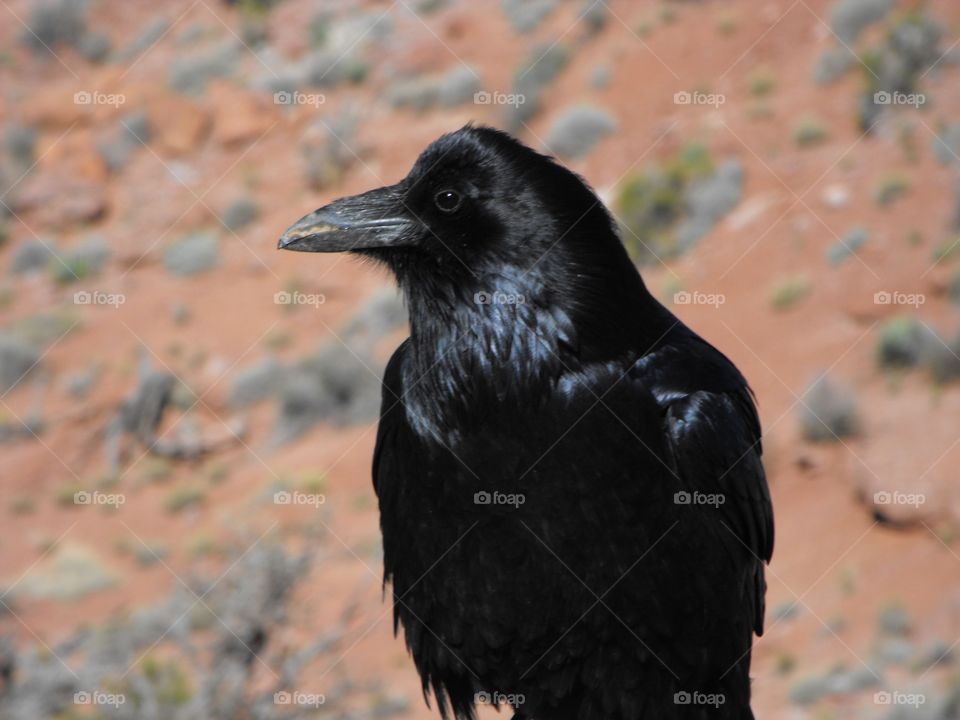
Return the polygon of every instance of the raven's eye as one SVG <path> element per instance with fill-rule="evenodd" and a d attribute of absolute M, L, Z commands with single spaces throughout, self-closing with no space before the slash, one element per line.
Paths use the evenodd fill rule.
<path fill-rule="evenodd" d="M 445 190 L 438 193 L 435 197 L 435 204 L 441 211 L 449 213 L 458 209 L 461 203 L 461 198 L 460 194 L 452 190 Z"/>

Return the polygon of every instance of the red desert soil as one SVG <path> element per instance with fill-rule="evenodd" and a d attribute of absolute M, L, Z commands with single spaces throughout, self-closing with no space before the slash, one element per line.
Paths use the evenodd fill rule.
<path fill-rule="evenodd" d="M 127 501 L 116 513 L 59 504 L 58 491 L 87 485 L 105 471 L 102 431 L 135 383 L 138 355 L 144 345 L 155 367 L 176 372 L 202 399 L 188 416 L 208 433 L 222 432 L 233 415 L 224 402 L 234 372 L 266 356 L 294 359 L 335 338 L 346 318 L 389 277 L 346 257 L 275 253 L 275 239 L 294 218 L 334 197 L 399 180 L 428 141 L 469 121 L 498 123 L 498 108 L 470 105 L 418 115 L 385 102 L 386 68 L 442 70 L 463 61 L 480 70 L 485 88 L 506 90 L 535 39 L 578 42 L 574 3 L 563 4 L 529 37 L 511 31 L 497 2 L 457 3 L 421 21 L 399 8 L 390 43 L 369 49 L 375 67 L 365 84 L 330 90 L 322 107 L 277 108 L 266 93 L 217 79 L 199 100 L 180 97 L 166 87 L 167 69 L 179 52 L 175 31 L 197 23 L 222 36 L 239 24 L 234 10 L 218 3 L 92 3 L 93 22 L 121 47 L 156 13 L 177 21 L 173 31 L 133 66 L 98 68 L 63 49 L 62 61 L 30 55 L 17 39 L 30 10 L 25 0 L 10 0 L 0 34 L 9 62 L 0 65 L 0 121 L 27 123 L 39 129 L 38 164 L 21 188 L 41 199 L 10 223 L 4 269 L 15 247 L 37 234 L 65 246 L 94 230 L 109 239 L 114 255 L 95 287 L 128 298 L 120 308 L 68 305 L 76 286 L 56 286 L 47 276 L 3 279 L 13 298 L 0 311 L 4 328 L 44 310 L 66 307 L 79 325 L 52 345 L 42 360 L 53 381 L 43 401 L 44 433 L 3 446 L 0 575 L 8 585 L 32 571 L 52 541 L 92 547 L 116 574 L 115 585 L 75 601 L 40 600 L 20 603 L 0 623 L 23 643 L 54 643 L 81 625 L 98 623 L 163 597 L 194 564 L 188 549 L 192 538 L 243 544 L 305 527 L 319 532 L 326 556 L 297 594 L 297 631 L 304 639 L 334 620 L 345 602 L 358 597 L 361 609 L 336 667 L 313 667 L 304 682 L 321 686 L 327 672 L 374 679 L 410 700 L 409 717 L 435 717 L 419 699 L 419 681 L 380 593 L 379 530 L 369 471 L 375 428 L 321 426 L 279 449 L 268 442 L 276 410 L 269 401 L 243 413 L 248 423 L 245 440 L 201 462 L 177 462 L 162 483 L 142 480 L 151 460 L 135 447 L 115 488 Z M 939 123 L 960 117 L 954 66 L 924 78 L 934 106 L 912 115 L 918 158 L 906 159 L 893 116 L 868 138 L 856 127 L 855 106 L 862 74 L 855 70 L 830 87 L 811 80 L 815 59 L 835 42 L 826 25 L 830 1 L 673 3 L 675 20 L 661 23 L 657 4 L 610 1 L 614 17 L 596 37 L 577 45 L 570 64 L 544 95 L 544 109 L 520 136 L 539 147 L 559 109 L 585 101 L 611 111 L 619 126 L 586 159 L 569 163 L 608 199 L 624 176 L 696 139 L 705 142 L 715 158 L 737 157 L 745 168 L 745 189 L 738 207 L 688 255 L 644 270 L 647 283 L 666 300 L 676 288 L 723 295 L 722 306 L 674 306 L 680 317 L 731 357 L 749 378 L 759 400 L 778 538 L 769 574 L 767 634 L 756 644 L 753 674 L 757 717 L 785 717 L 788 690 L 799 677 L 869 660 L 879 610 L 894 601 L 909 610 L 917 641 L 960 639 L 960 548 L 948 532 L 960 519 L 958 490 L 960 386 L 934 387 L 920 370 L 891 381 L 874 361 L 877 323 L 903 309 L 873 304 L 875 291 L 925 292 L 922 320 L 946 333 L 957 330 L 957 310 L 944 296 L 954 265 L 930 266 L 952 218 L 954 174 L 936 161 L 931 148 Z M 304 184 L 299 138 L 313 117 L 349 107 L 357 111 L 356 161 L 338 186 L 316 193 Z M 855 389 L 864 422 L 859 438 L 820 446 L 803 442 L 797 420 L 800 395 L 817 372 L 825 370 Z M 222 231 L 220 266 L 196 278 L 174 278 L 161 263 L 161 248 L 191 229 L 220 226 L 213 216 L 250 186 L 263 212 L 236 237 Z M 94 146 L 100 131 L 134 108 L 147 110 L 156 138 L 118 175 L 108 175 Z M 858 495 L 887 489 L 924 493 L 936 502 L 906 531 L 878 525 Z M 315 3 L 283 0 L 269 17 L 270 41 L 281 55 L 301 54 Z M 275 479 L 309 474 L 324 473 L 327 501 L 319 510 L 279 507 L 261 500 Z M 66 224 L 56 209 L 75 178 L 98 185 L 108 212 L 90 224 Z M 293 280 L 328 299 L 321 307 L 285 312 L 271 298 Z M 826 251 L 855 224 L 870 228 L 869 243 L 837 267 L 827 263 Z M 748 76 L 760 66 L 774 74 L 768 117 L 751 117 Z M 102 376 L 87 400 L 77 400 L 62 390 L 62 378 L 97 361 Z M 798 119 L 813 112 L 830 131 L 826 141 L 798 150 L 790 135 Z M 893 172 L 909 180 L 908 194 L 887 208 L 873 202 L 875 184 Z M 778 281 L 805 278 L 809 291 L 794 307 L 777 311 L 770 300 Z M 69 102 L 75 92 L 92 88 L 126 94 L 124 106 L 83 108 Z M 674 105 L 673 93 L 698 87 L 727 96 L 720 109 Z M 23 418 L 38 402 L 27 381 L 3 399 L 3 415 Z M 206 491 L 203 502 L 174 515 L 163 506 L 172 489 L 198 485 Z M 142 542 L 169 551 L 162 563 L 143 566 L 116 546 Z M 945 47 L 956 38 L 960 7 L 945 0 L 927 5 L 949 30 Z M 823 200 L 826 187 L 845 186 L 850 203 L 833 209 Z M 610 86 L 594 90 L 587 79 L 598 64 L 611 68 Z M 798 616 L 777 622 L 770 611 L 799 598 Z M 170 308 L 177 302 L 189 307 L 189 321 L 177 324 Z M 654 29 L 642 40 L 633 31 L 646 18 Z M 226 480 L 210 484 L 211 467 L 226 468 Z M 400 335 L 378 345 L 383 363 Z M 34 512 L 14 513 L 12 504 L 32 500 Z M 186 188 L 170 176 L 185 169 L 191 177 Z M 796 659 L 797 670 L 779 673 L 785 657 Z M 389 3 L 355 3 L 381 13 Z M 825 626 L 841 617 L 846 627 L 834 632 Z M 263 72 L 249 56 L 243 68 Z"/>

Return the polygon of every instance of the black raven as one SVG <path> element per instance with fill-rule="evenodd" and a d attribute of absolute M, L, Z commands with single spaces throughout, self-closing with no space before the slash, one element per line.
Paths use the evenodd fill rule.
<path fill-rule="evenodd" d="M 749 668 L 753 634 L 763 632 L 765 569 L 773 544 L 772 508 L 761 460 L 759 420 L 748 384 L 732 363 L 652 297 L 625 251 L 608 211 L 579 176 L 500 131 L 469 125 L 431 143 L 400 183 L 334 201 L 299 220 L 279 240 L 282 249 L 316 252 L 351 252 L 380 262 L 395 274 L 410 312 L 410 334 L 387 363 L 373 469 L 383 537 L 385 582 L 392 581 L 395 631 L 401 623 L 428 701 L 432 690 L 443 717 L 473 718 L 477 701 L 511 705 L 517 717 L 538 720 L 624 720 L 686 718 L 751 718 Z"/>

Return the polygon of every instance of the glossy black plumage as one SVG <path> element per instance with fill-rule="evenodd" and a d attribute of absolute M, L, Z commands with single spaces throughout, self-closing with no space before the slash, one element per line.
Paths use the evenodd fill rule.
<path fill-rule="evenodd" d="M 610 216 L 581 178 L 498 131 L 470 126 L 439 139 L 424 152 L 407 178 L 394 186 L 330 204 L 292 227 L 280 246 L 315 251 L 350 249 L 387 265 L 397 277 L 410 309 L 411 334 L 388 362 L 373 469 L 383 531 L 385 580 L 392 583 L 395 613 L 424 684 L 444 715 L 472 718 L 477 697 L 513 703 L 519 716 L 536 719 L 623 720 L 686 718 L 750 718 L 748 672 L 753 634 L 763 631 L 764 563 L 772 556 L 772 509 L 760 457 L 760 427 L 751 394 L 739 370 L 650 296 L 617 237 Z"/>

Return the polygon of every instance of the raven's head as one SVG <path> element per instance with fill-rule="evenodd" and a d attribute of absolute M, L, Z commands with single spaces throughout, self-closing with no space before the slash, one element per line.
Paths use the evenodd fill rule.
<path fill-rule="evenodd" d="M 597 351 L 608 342 L 620 343 L 642 319 L 635 317 L 640 298 L 649 298 L 617 235 L 611 217 L 599 199 L 578 175 L 499 130 L 469 125 L 436 140 L 420 155 L 409 174 L 396 184 L 335 201 L 307 215 L 290 227 L 279 240 L 280 249 L 315 252 L 350 252 L 382 261 L 397 277 L 411 307 L 411 322 L 428 315 L 436 322 L 463 327 L 485 317 L 491 324 L 554 324 L 560 343 L 591 345 Z M 525 306 L 508 310 L 495 307 L 500 304 Z"/>

